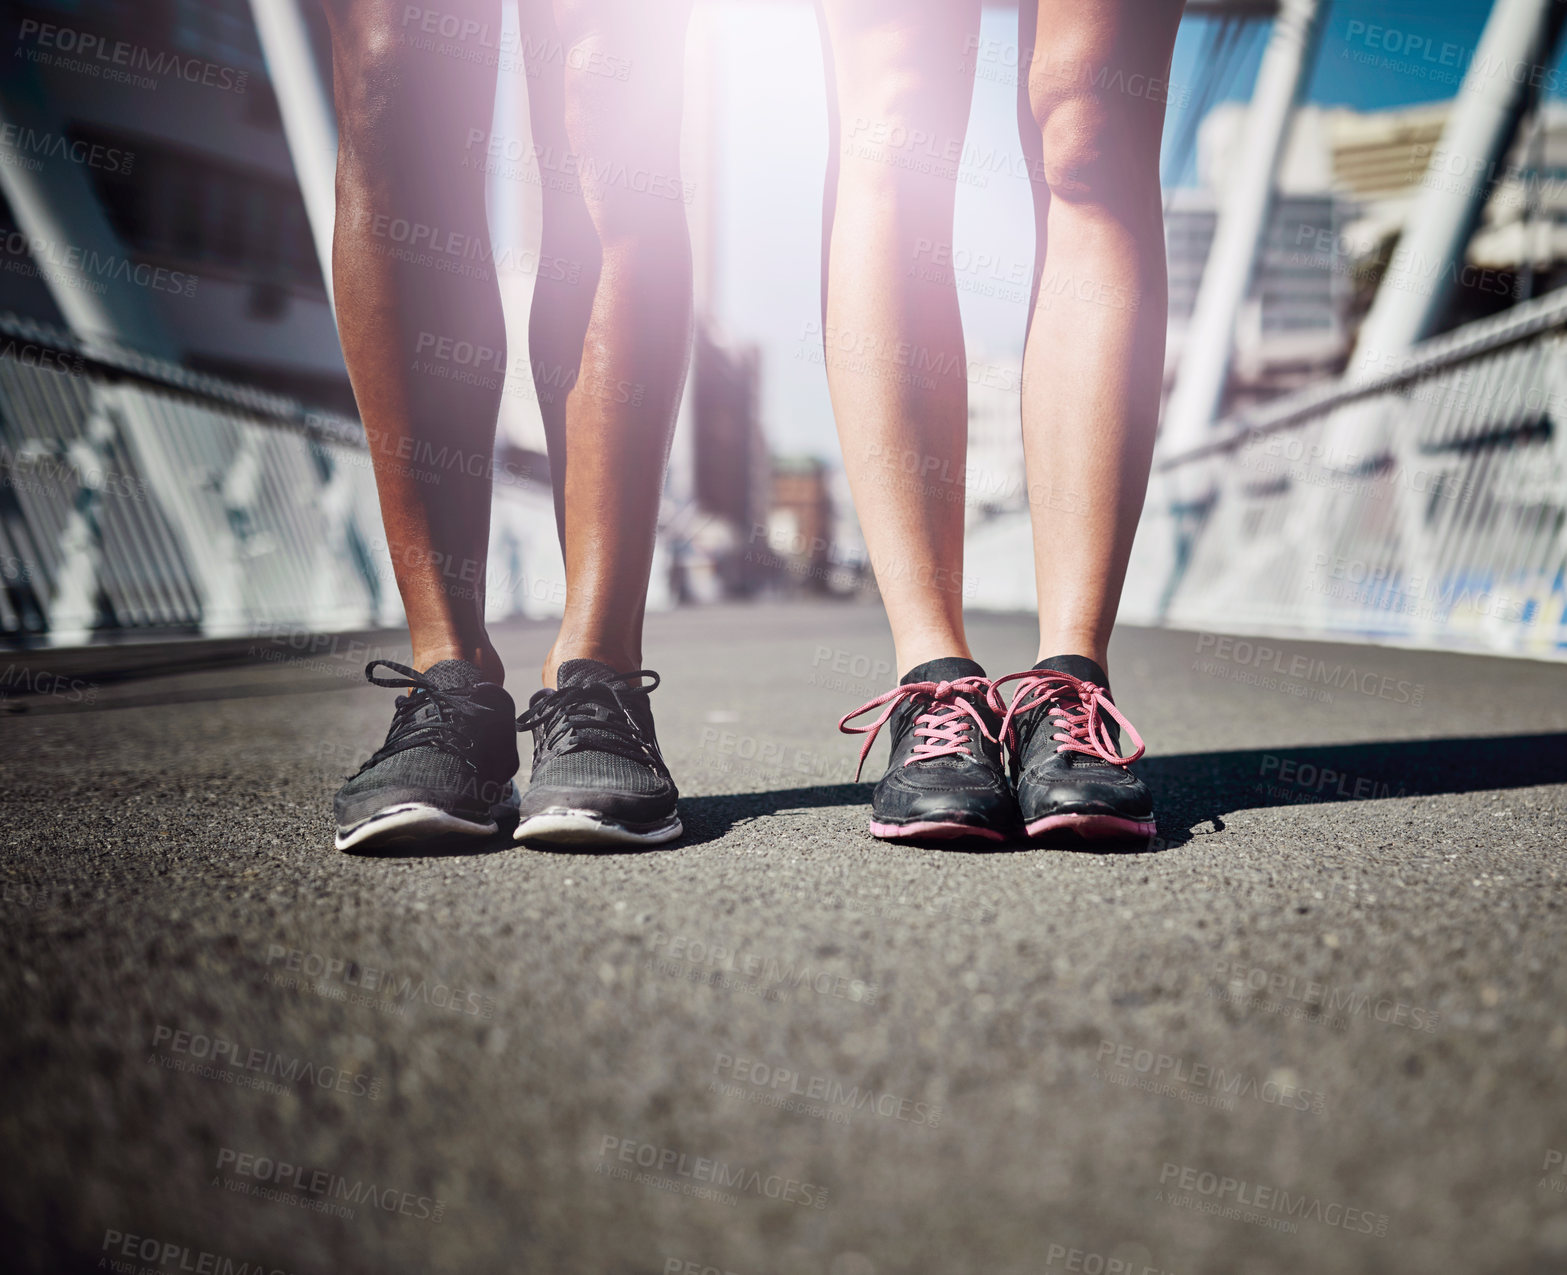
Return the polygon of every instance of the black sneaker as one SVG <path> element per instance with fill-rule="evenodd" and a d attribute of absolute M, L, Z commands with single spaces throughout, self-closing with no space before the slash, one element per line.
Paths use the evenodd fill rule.
<path fill-rule="evenodd" d="M 490 682 L 477 667 L 464 660 L 442 660 L 423 673 L 383 659 L 366 665 L 366 679 L 377 686 L 412 689 L 410 694 L 398 698 L 385 743 L 340 789 L 334 801 L 338 850 L 378 848 L 385 845 L 451 837 L 481 839 L 493 835 L 515 815 L 519 796 L 511 780 L 518 767 L 512 698 L 500 685 Z M 377 665 L 403 675 L 397 679 L 374 676 Z"/>
<path fill-rule="evenodd" d="M 999 726 L 1002 706 L 980 664 L 966 658 L 948 657 L 925 662 L 905 675 L 896 689 L 874 699 L 839 721 L 841 732 L 868 734 L 860 756 L 861 767 L 881 726 L 887 724 L 892 733 L 888 771 L 873 791 L 870 833 L 887 840 L 976 838 L 1001 842 L 1018 829 L 1017 809 L 1002 765 Z M 887 707 L 870 726 L 850 727 L 848 722 L 880 705 Z"/>
<path fill-rule="evenodd" d="M 1019 684 L 1003 720 L 1002 737 L 1008 744 L 1019 809 L 1029 838 L 1064 836 L 1086 839 L 1151 838 L 1156 832 L 1149 788 L 1128 768 L 1146 749 L 1136 730 L 1112 703 L 1105 671 L 1087 656 L 1063 655 L 1039 662 L 1032 670 L 1007 675 L 994 683 L 998 696 L 1002 685 L 1016 680 Z M 1129 755 L 1120 755 L 1120 729 L 1125 728 L 1135 748 Z"/>
<path fill-rule="evenodd" d="M 521 804 L 516 840 L 581 845 L 651 845 L 672 841 L 684 831 L 676 810 L 677 790 L 659 751 L 648 696 L 659 684 L 658 674 L 646 669 L 622 674 L 593 659 L 565 661 L 557 671 L 557 688 L 537 691 L 516 726 L 534 732 L 533 774 Z M 643 677 L 653 678 L 651 685 L 640 685 Z"/>

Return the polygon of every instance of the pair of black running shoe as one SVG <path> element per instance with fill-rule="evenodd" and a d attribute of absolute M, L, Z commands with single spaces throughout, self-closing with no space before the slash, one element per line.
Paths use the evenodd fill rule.
<path fill-rule="evenodd" d="M 645 670 L 622 674 L 597 661 L 577 658 L 559 666 L 556 689 L 539 689 L 519 718 L 512 697 L 467 660 L 443 660 L 422 673 L 386 660 L 373 661 L 365 671 L 372 684 L 408 690 L 399 698 L 385 743 L 341 788 L 335 800 L 337 849 L 366 853 L 413 843 L 487 839 L 510 827 L 516 840 L 559 844 L 656 845 L 681 836 L 676 789 L 657 745 L 647 694 L 658 686 L 658 674 Z M 512 777 L 519 771 L 518 731 L 533 732 L 533 765 L 527 791 L 520 794 Z M 376 677 L 378 665 L 400 676 Z"/>
<path fill-rule="evenodd" d="M 613 847 L 662 844 L 682 835 L 676 788 L 659 749 L 647 696 L 660 682 L 650 669 L 622 674 L 595 660 L 577 659 L 560 665 L 556 688 L 536 691 L 520 718 L 510 695 L 466 660 L 442 660 L 423 673 L 382 659 L 367 665 L 366 676 L 375 685 L 408 690 L 398 701 L 385 743 L 341 788 L 335 802 L 338 849 L 364 852 L 437 840 L 486 839 L 511 826 L 516 841 Z M 839 721 L 841 731 L 867 734 L 861 765 L 881 727 L 888 726 L 892 741 L 888 772 L 874 790 L 870 832 L 890 840 L 1046 838 L 1062 834 L 1083 838 L 1151 836 L 1154 830 L 1150 792 L 1127 767 L 1144 751 L 1135 731 L 1110 701 L 1104 671 L 1090 659 L 1067 655 L 994 681 L 971 659 L 932 660 L 911 671 L 896 688 Z M 533 763 L 526 793 L 516 788 L 518 730 L 533 732 Z M 1131 756 L 1119 756 L 1121 726 L 1136 744 Z M 867 727 L 848 723 L 879 706 L 884 712 Z M 1018 682 L 1009 705 L 1000 688 Z M 378 678 L 377 666 L 400 676 Z"/>
<path fill-rule="evenodd" d="M 1023 838 L 1040 841 L 1103 840 L 1147 841 L 1156 830 L 1149 788 L 1128 767 L 1144 753 L 1143 741 L 1111 700 L 1106 673 L 1095 661 L 1075 654 L 1046 659 L 1028 670 L 991 680 L 976 661 L 955 657 L 932 660 L 911 670 L 894 690 L 877 697 L 839 721 L 840 731 L 866 735 L 861 764 L 883 725 L 892 732 L 888 772 L 873 791 L 871 834 L 887 840 L 966 839 L 1000 842 Z M 880 706 L 882 713 L 867 726 L 849 723 Z M 1133 751 L 1120 753 L 1123 727 Z M 1001 691 L 1008 683 L 1016 684 L 1009 704 Z"/>

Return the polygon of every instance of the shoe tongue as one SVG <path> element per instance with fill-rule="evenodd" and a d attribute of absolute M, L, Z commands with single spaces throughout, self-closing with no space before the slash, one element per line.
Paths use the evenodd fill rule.
<path fill-rule="evenodd" d="M 563 689 L 569 686 L 584 686 L 618 679 L 621 675 L 608 665 L 592 659 L 581 658 L 564 661 L 557 669 L 556 686 Z"/>
<path fill-rule="evenodd" d="M 924 662 L 911 670 L 900 679 L 900 686 L 922 682 L 933 682 L 952 681 L 966 677 L 986 677 L 983 667 L 973 660 L 961 657 L 943 657 Z"/>
<path fill-rule="evenodd" d="M 1066 654 L 1039 661 L 1033 668 L 1039 671 L 1051 671 L 1065 673 L 1081 681 L 1089 681 L 1109 691 L 1108 677 L 1104 669 L 1090 658 L 1078 655 Z"/>
<path fill-rule="evenodd" d="M 423 672 L 422 676 L 439 689 L 448 690 L 472 686 L 489 680 L 478 667 L 467 661 L 460 659 L 449 659 L 438 662 Z"/>

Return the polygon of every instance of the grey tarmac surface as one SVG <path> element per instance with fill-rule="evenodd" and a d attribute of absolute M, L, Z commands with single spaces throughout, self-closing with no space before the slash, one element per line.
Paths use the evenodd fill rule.
<path fill-rule="evenodd" d="M 673 848 L 634 854 L 554 854 L 499 844 L 474 852 L 372 860 L 331 850 L 330 793 L 385 733 L 392 696 L 359 681 L 365 651 L 347 645 L 303 662 L 190 672 L 32 698 L 0 719 L 4 779 L 1 1267 L 31 1271 L 552 1272 L 832 1275 L 1208 1272 L 1562 1272 L 1567 1263 L 1567 989 L 1562 841 L 1567 798 L 1567 668 L 1527 661 L 1125 629 L 1112 650 L 1117 699 L 1151 744 L 1142 768 L 1160 803 L 1160 840 L 1151 852 L 960 851 L 881 845 L 864 832 L 870 778 L 851 783 L 857 741 L 835 733 L 835 719 L 893 682 L 885 624 L 874 608 L 813 604 L 679 612 L 650 619 L 647 659 L 665 678 L 653 701 L 689 831 Z M 993 675 L 1032 663 L 1028 618 L 975 617 L 973 646 Z M 527 694 L 552 632 L 529 626 L 502 635 L 515 693 Z"/>

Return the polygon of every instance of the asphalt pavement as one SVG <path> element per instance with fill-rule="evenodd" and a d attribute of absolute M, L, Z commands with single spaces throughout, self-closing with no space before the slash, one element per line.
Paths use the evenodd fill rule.
<path fill-rule="evenodd" d="M 374 636 L 329 641 L 308 657 L 96 682 L 89 664 L 50 680 L 47 656 L 31 656 L 25 695 L 0 705 L 3 776 L 0 1267 L 18 1271 L 554 1272 L 653 1275 L 1145 1275 L 1149 1272 L 1559 1272 L 1567 1269 L 1567 985 L 1563 815 L 1567 810 L 1567 665 L 1384 648 L 1125 629 L 1111 650 L 1116 700 L 1145 737 L 1161 835 L 1141 852 L 888 847 L 865 833 L 868 793 L 886 752 L 879 743 L 862 784 L 836 718 L 895 681 L 884 620 L 867 606 L 806 603 L 683 611 L 649 618 L 647 660 L 665 679 L 652 701 L 688 831 L 674 846 L 640 853 L 559 853 L 509 846 L 385 859 L 332 850 L 329 797 L 385 732 L 392 696 L 361 681 Z M 996 675 L 1033 662 L 1029 618 L 982 615 L 970 627 L 976 655 Z M 529 625 L 500 635 L 515 693 L 531 690 L 552 631 Z"/>

